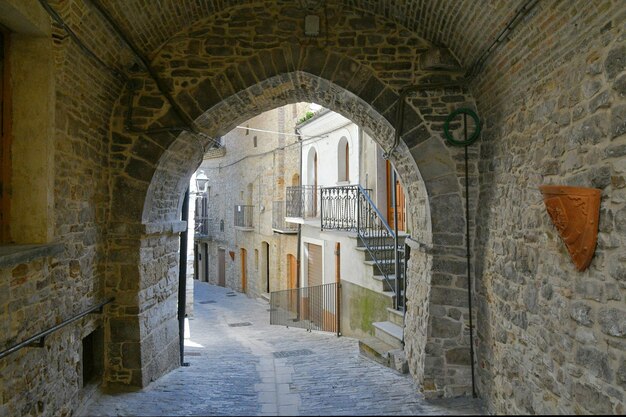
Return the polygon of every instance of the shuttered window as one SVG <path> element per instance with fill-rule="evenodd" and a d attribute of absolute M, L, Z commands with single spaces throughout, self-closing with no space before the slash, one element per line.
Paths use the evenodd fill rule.
<path fill-rule="evenodd" d="M 322 285 L 323 281 L 322 247 L 323 246 L 307 243 L 308 254 L 307 265 L 307 272 L 308 286 L 313 286 Z"/>

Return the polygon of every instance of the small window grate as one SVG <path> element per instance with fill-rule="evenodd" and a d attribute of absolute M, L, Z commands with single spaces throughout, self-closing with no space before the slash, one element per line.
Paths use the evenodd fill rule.
<path fill-rule="evenodd" d="M 274 357 L 277 358 L 282 358 L 299 356 L 310 355 L 314 353 L 311 350 L 307 349 L 300 349 L 302 350 L 285 351 L 273 352 Z"/>
<path fill-rule="evenodd" d="M 228 326 L 233 327 L 239 327 L 250 326 L 253 324 L 249 322 L 242 322 L 240 323 L 232 323 L 228 324 Z"/>
<path fill-rule="evenodd" d="M 200 352 L 185 352 L 185 356 L 200 356 L 203 354 Z"/>
<path fill-rule="evenodd" d="M 200 301 L 199 304 L 212 304 L 217 302 L 213 300 L 208 300 L 206 301 Z"/>

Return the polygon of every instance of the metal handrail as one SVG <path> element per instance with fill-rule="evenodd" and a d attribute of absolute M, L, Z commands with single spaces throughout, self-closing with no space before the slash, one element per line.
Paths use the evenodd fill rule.
<path fill-rule="evenodd" d="M 382 214 L 374 203 L 369 196 L 368 192 L 360 185 L 358 185 L 359 189 L 361 192 L 361 194 L 365 199 L 377 215 L 377 216 L 390 234 L 395 237 L 395 233 L 384 218 Z"/>
<path fill-rule="evenodd" d="M 358 185 L 359 189 L 358 213 L 358 219 L 357 234 L 381 273 L 387 285 L 395 294 L 394 308 L 398 310 L 404 309 L 404 300 L 399 283 L 403 276 L 403 268 L 398 268 L 399 262 L 405 262 L 404 258 L 401 254 L 399 248 L 397 235 L 391 228 L 381 213 L 362 186 Z M 387 268 L 384 264 L 380 254 L 385 252 L 374 248 L 381 245 L 370 246 L 367 239 L 369 237 L 374 237 L 379 239 L 381 244 L 388 238 L 393 240 L 393 257 L 394 263 L 395 285 L 391 282 Z M 361 207 L 361 201 L 365 202 L 370 214 L 374 214 L 373 218 L 362 217 L 367 216 Z M 367 233 L 371 230 L 378 232 L 377 235 Z M 366 223 L 364 226 L 363 219 Z M 370 224 L 375 222 L 375 225 Z"/>
<path fill-rule="evenodd" d="M 82 312 L 52 327 L 8 348 L 0 353 L 0 359 L 17 351 L 24 347 L 34 344 L 35 347 L 43 347 L 45 342 L 45 337 L 50 334 L 89 314 L 90 314 L 97 310 L 101 310 L 97 313 L 102 313 L 103 306 L 114 301 L 114 297 L 109 299 Z M 33 343 L 38 340 L 37 344 Z"/>

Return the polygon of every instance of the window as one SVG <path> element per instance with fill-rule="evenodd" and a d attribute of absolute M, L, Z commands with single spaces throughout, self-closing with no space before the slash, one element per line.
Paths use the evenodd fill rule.
<path fill-rule="evenodd" d="M 349 145 L 346 137 L 342 137 L 339 141 L 337 154 L 338 160 L 338 167 L 337 182 L 349 182 Z"/>
<path fill-rule="evenodd" d="M 246 125 L 246 132 L 245 134 L 246 136 L 249 135 L 249 125 Z"/>
<path fill-rule="evenodd" d="M 254 136 L 253 139 L 253 145 L 256 149 L 257 145 L 257 136 Z"/>

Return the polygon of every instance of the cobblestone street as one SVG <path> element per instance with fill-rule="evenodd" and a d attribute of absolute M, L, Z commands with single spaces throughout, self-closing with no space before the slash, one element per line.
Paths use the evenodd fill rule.
<path fill-rule="evenodd" d="M 178 368 L 139 392 L 96 396 L 80 414 L 88 416 L 155 415 L 399 415 L 480 414 L 478 403 L 470 399 L 460 399 L 430 402 L 417 393 L 417 387 L 409 376 L 400 374 L 359 355 L 357 340 L 328 334 L 269 325 L 269 304 L 263 300 L 254 300 L 224 288 L 195 282 L 195 317 L 190 321 L 190 338 L 186 340 L 186 360 L 191 366 Z"/>

